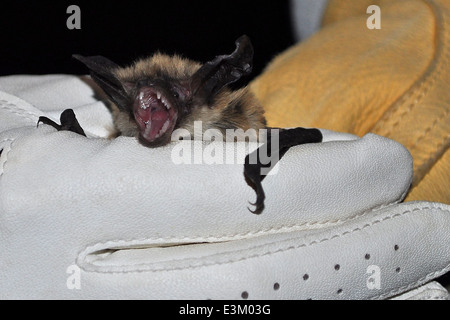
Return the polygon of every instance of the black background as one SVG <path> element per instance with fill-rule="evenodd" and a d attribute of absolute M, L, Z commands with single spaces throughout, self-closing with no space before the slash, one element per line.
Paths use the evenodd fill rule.
<path fill-rule="evenodd" d="M 121 65 L 127 65 L 137 58 L 150 55 L 157 50 L 170 54 L 177 53 L 200 62 L 209 61 L 217 55 L 231 53 L 235 47 L 234 42 L 242 33 L 251 37 L 255 52 L 253 72 L 251 78 L 259 74 L 269 61 L 277 54 L 294 43 L 289 8 L 289 0 L 239 1 L 235 0 L 217 1 L 176 1 L 172 0 L 150 1 L 89 1 L 56 1 L 51 3 L 36 1 L 10 1 L 1 5 L 0 27 L 1 43 L 0 75 L 21 74 L 47 74 L 56 73 L 85 74 L 88 70 L 70 56 L 75 53 L 86 55 L 103 55 Z M 71 4 L 77 4 L 81 10 L 81 30 L 69 30 L 65 24 L 70 15 L 66 11 Z"/>

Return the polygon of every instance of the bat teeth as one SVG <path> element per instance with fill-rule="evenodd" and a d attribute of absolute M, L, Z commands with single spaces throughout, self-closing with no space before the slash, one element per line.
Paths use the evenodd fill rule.
<path fill-rule="evenodd" d="M 160 132 L 161 132 L 165 133 L 167 130 L 170 124 L 170 123 L 169 119 L 167 119 L 163 126 L 164 127 L 162 127 Z"/>
<path fill-rule="evenodd" d="M 164 105 L 166 108 L 166 109 L 170 109 L 170 105 L 164 97 L 161 99 L 161 101 Z"/>
<path fill-rule="evenodd" d="M 168 121 L 167 119 L 163 126 L 160 130 L 155 136 L 155 139 L 161 137 L 167 130 L 170 124 L 169 118 Z"/>
<path fill-rule="evenodd" d="M 171 108 L 169 103 L 168 103 L 166 99 L 161 93 L 162 92 L 156 91 L 156 96 L 159 101 L 167 108 L 165 109 L 169 109 Z"/>
<path fill-rule="evenodd" d="M 148 109 L 150 105 L 151 104 L 156 100 L 161 104 L 168 110 L 171 109 L 171 105 L 168 101 L 160 91 L 155 90 L 153 94 L 155 95 L 151 96 L 147 96 L 145 92 L 140 92 L 138 96 L 139 104 L 140 108 L 144 110 Z"/>
<path fill-rule="evenodd" d="M 146 110 L 148 107 L 149 106 L 145 104 L 144 101 L 144 93 L 142 92 L 140 92 L 139 96 L 139 100 L 141 109 L 142 109 Z"/>

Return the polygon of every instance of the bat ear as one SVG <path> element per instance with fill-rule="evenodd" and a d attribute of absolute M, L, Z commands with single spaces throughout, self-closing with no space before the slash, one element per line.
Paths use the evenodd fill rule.
<path fill-rule="evenodd" d="M 72 57 L 78 60 L 88 67 L 92 78 L 103 90 L 118 107 L 122 109 L 126 107 L 129 99 L 125 87 L 117 77 L 113 71 L 121 67 L 120 66 L 108 59 L 102 56 L 96 56 L 86 57 L 74 54 Z"/>
<path fill-rule="evenodd" d="M 244 35 L 236 40 L 236 48 L 234 52 L 229 55 L 224 55 L 218 56 L 214 59 L 204 64 L 191 78 L 191 90 L 194 96 L 201 99 L 205 99 L 205 102 L 209 104 L 214 96 L 225 86 L 238 80 L 243 76 L 248 74 L 252 71 L 253 48 L 248 36 Z"/>

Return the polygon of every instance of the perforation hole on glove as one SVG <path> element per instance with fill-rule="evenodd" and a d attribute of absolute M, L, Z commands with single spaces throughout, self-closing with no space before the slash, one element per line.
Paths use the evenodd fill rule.
<path fill-rule="evenodd" d="M 243 291 L 241 294 L 241 298 L 245 300 L 247 300 L 249 298 L 249 294 L 248 291 Z M 273 286 L 273 290 L 276 291 L 278 291 L 280 288 L 280 284 L 277 282 L 275 282 Z"/>

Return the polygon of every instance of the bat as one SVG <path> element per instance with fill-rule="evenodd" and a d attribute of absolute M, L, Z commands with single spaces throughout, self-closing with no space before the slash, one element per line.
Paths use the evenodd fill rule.
<path fill-rule="evenodd" d="M 109 98 L 115 129 L 111 137 L 122 135 L 136 137 L 142 145 L 152 148 L 164 146 L 172 141 L 175 130 L 183 129 L 195 139 L 201 139 L 207 129 L 217 129 L 225 138 L 227 129 L 243 129 L 238 132 L 245 132 L 248 139 L 248 132 L 257 132 L 261 129 L 267 129 L 264 109 L 248 87 L 233 90 L 228 86 L 251 72 L 254 51 L 250 39 L 244 35 L 235 41 L 236 48 L 231 54 L 220 55 L 203 64 L 175 55 L 171 56 L 160 53 L 156 53 L 148 58 L 141 59 L 126 67 L 122 67 L 103 56 L 86 57 L 79 55 L 72 55 L 89 69 L 91 77 Z M 322 136 L 319 130 L 313 129 L 296 128 L 297 131 L 282 129 L 279 134 L 278 157 L 275 162 L 280 159 L 291 146 L 304 143 L 322 142 Z M 244 174 L 248 183 L 255 189 L 257 196 L 254 213 L 259 214 L 263 210 L 265 197 L 261 182 L 265 178 L 260 173 L 262 168 L 267 166 L 259 161 L 252 163 L 248 155 L 244 167 Z M 68 109 L 63 112 L 60 125 L 45 117 L 40 117 L 38 121 L 52 126 L 59 130 L 68 130 L 85 135 L 72 110 Z M 194 121 L 202 121 L 202 137 L 195 137 Z M 271 143 L 267 141 L 266 146 L 271 150 Z"/>
<path fill-rule="evenodd" d="M 228 89 L 228 85 L 250 73 L 252 68 L 253 49 L 248 36 L 242 36 L 236 42 L 236 50 L 228 55 L 222 55 L 202 65 L 194 61 L 182 58 L 178 55 L 170 56 L 158 53 L 150 57 L 136 61 L 133 65 L 123 68 L 106 58 L 101 56 L 85 57 L 74 54 L 74 58 L 80 61 L 88 67 L 91 77 L 103 90 L 111 101 L 115 126 L 117 131 L 114 135 L 136 136 L 143 145 L 153 148 L 168 144 L 172 139 L 172 134 L 175 129 L 186 129 L 194 138 L 194 121 L 202 121 L 202 130 L 217 129 L 225 135 L 225 129 L 263 129 L 266 124 L 263 108 L 247 87 L 237 90 Z"/>

